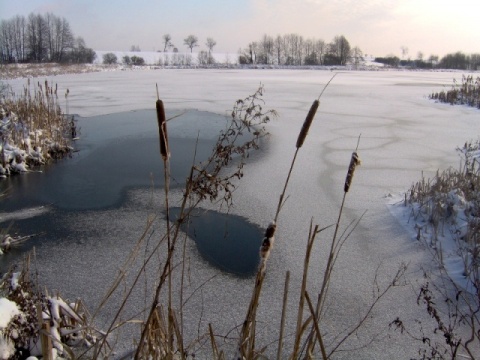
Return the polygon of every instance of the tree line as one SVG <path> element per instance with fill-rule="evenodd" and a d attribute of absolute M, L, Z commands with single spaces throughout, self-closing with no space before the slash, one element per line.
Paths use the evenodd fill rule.
<path fill-rule="evenodd" d="M 401 60 L 398 56 L 391 55 L 384 57 L 379 57 L 375 58 L 375 61 L 393 67 L 405 67 L 423 69 L 446 69 L 469 70 L 480 70 L 480 54 L 465 54 L 459 51 L 457 52 L 447 54 L 440 59 L 437 55 L 432 55 L 426 59 L 423 58 L 423 54 L 419 52 L 416 59 L 412 60 L 413 59 Z"/>
<path fill-rule="evenodd" d="M 363 55 L 361 50 L 356 46 L 352 48 L 348 40 L 343 35 L 335 36 L 330 43 L 326 43 L 324 40 L 311 38 L 305 39 L 300 35 L 293 33 L 292 34 L 278 35 L 275 37 L 265 34 L 259 41 L 249 43 L 247 47 L 239 50 L 239 64 L 246 64 L 288 65 L 346 65 L 348 61 L 358 64 L 362 59 Z"/>
<path fill-rule="evenodd" d="M 58 17 L 51 13 L 47 13 L 44 15 L 31 13 L 28 17 L 18 15 L 10 19 L 0 21 L 0 63 L 29 63 L 33 62 L 38 63 L 46 62 L 69 63 L 92 63 L 95 57 L 95 51 L 87 47 L 82 37 L 75 37 L 68 22 L 65 18 Z"/>

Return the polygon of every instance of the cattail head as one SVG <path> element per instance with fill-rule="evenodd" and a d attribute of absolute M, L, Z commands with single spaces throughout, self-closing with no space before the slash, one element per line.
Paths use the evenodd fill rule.
<path fill-rule="evenodd" d="M 271 222 L 273 223 L 270 223 L 266 230 L 264 240 L 263 238 L 262 244 L 260 248 L 260 257 L 265 261 L 267 260 L 269 256 L 275 240 L 274 233 L 275 235 L 276 226 L 275 222 Z"/>
<path fill-rule="evenodd" d="M 166 120 L 165 112 L 163 102 L 162 100 L 158 99 L 156 102 L 156 108 L 157 118 L 159 130 L 160 148 L 160 152 L 163 160 L 166 161 L 170 155 L 169 153 Z"/>
<path fill-rule="evenodd" d="M 305 120 L 296 142 L 296 148 L 300 148 L 302 146 L 307 135 L 311 124 L 312 123 L 320 103 L 318 99 L 313 102 Z"/>
<path fill-rule="evenodd" d="M 361 161 L 356 151 L 352 153 L 351 160 L 348 170 L 346 178 L 344 187 L 344 191 L 345 193 L 349 191 L 355 170 L 356 166 L 361 164 Z"/>

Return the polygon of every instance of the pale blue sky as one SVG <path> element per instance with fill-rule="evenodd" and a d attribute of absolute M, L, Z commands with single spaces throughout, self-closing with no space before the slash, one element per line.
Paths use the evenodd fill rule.
<path fill-rule="evenodd" d="M 393 54 L 401 57 L 401 46 L 408 47 L 410 57 L 415 58 L 420 50 L 427 57 L 432 54 L 441 56 L 453 52 L 480 53 L 480 29 L 478 17 L 480 10 L 480 1 L 474 0 L 171 0 L 0 0 L 0 19 L 8 19 L 16 15 L 51 12 L 68 20 L 75 35 L 83 37 L 89 47 L 99 50 L 127 50 L 133 45 L 138 45 L 144 51 L 163 49 L 162 36 L 166 33 L 171 34 L 173 42 L 180 51 L 187 51 L 182 40 L 191 33 L 199 37 L 201 48 L 205 49 L 206 37 L 212 37 L 218 42 L 214 51 L 236 54 L 239 48 L 246 47 L 249 42 L 259 40 L 264 33 L 274 36 L 278 34 L 296 33 L 308 38 L 322 39 L 329 43 L 335 35 L 344 35 L 352 46 L 359 46 L 364 53 L 379 56 Z"/>

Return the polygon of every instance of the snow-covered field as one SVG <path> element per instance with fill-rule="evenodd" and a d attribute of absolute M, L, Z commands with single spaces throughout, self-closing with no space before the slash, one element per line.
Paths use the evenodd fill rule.
<path fill-rule="evenodd" d="M 343 185 L 350 157 L 360 135 L 359 153 L 363 164 L 357 169 L 346 203 L 344 226 L 368 211 L 345 245 L 337 262 L 330 290 L 329 317 L 323 326 L 330 339 L 358 320 L 371 303 L 376 271 L 378 284 L 385 286 L 403 262 L 409 264 L 405 285 L 395 287 L 379 305 L 350 348 L 363 344 L 375 336 L 379 340 L 352 352 L 338 353 L 338 359 L 402 359 L 416 357 L 417 349 L 408 338 L 388 331 L 388 324 L 398 316 L 413 327 L 418 318 L 428 324 L 428 316 L 416 303 L 418 286 L 423 280 L 423 268 L 436 269 L 430 253 L 388 210 L 389 199 L 402 193 L 422 176 L 430 177 L 439 169 L 458 166 L 459 159 L 454 149 L 468 140 L 477 138 L 479 114 L 476 109 L 440 104 L 428 100 L 427 95 L 451 84 L 453 78 L 462 74 L 443 72 L 351 72 L 339 72 L 321 98 L 320 108 L 303 147 L 299 153 L 287 193 L 289 198 L 279 218 L 275 247 L 270 258 L 258 315 L 258 335 L 261 343 L 267 345 L 277 339 L 282 305 L 285 271 L 291 270 L 290 295 L 287 319 L 287 335 L 293 331 L 296 319 L 295 305 L 302 277 L 302 267 L 310 220 L 322 227 L 335 223 L 343 193 Z M 85 117 L 154 107 L 156 98 L 155 83 L 167 109 L 193 109 L 228 114 L 235 100 L 253 93 L 261 83 L 265 88 L 265 106 L 278 110 L 280 117 L 269 124 L 268 152 L 247 165 L 244 177 L 235 194 L 233 212 L 263 227 L 272 220 L 294 150 L 296 137 L 310 106 L 333 75 L 330 71 L 149 69 L 129 72 L 120 71 L 56 76 L 48 80 L 58 83 L 59 89 L 70 89 L 69 111 Z M 37 250 L 37 266 L 42 283 L 70 298 L 82 297 L 92 310 L 99 302 L 128 251 L 141 233 L 149 212 L 162 210 L 160 197 L 152 210 L 150 190 L 138 189 L 130 191 L 127 203 L 119 209 L 87 212 L 72 219 L 72 225 L 96 230 L 99 237 L 82 239 L 59 246 L 44 245 Z M 243 322 L 253 286 L 253 279 L 240 279 L 213 269 L 201 259 L 193 246 L 189 246 L 191 286 L 195 288 L 214 276 L 185 310 L 185 326 L 196 336 L 197 326 L 202 334 L 211 322 L 216 334 L 224 335 Z M 330 232 L 323 233 L 314 249 L 309 276 L 309 294 L 318 294 Z M 137 302 L 129 303 L 130 313 L 143 306 L 142 295 L 138 294 Z M 15 88 L 19 89 L 25 84 L 23 79 L 8 81 Z M 111 309 L 101 315 L 103 321 L 113 314 Z"/>

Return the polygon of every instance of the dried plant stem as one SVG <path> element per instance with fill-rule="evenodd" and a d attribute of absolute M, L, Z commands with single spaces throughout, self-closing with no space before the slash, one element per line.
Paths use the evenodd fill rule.
<path fill-rule="evenodd" d="M 315 330 L 316 337 L 319 342 L 322 355 L 323 359 L 327 360 L 328 358 L 321 333 L 318 320 L 315 316 L 315 311 L 314 311 L 312 303 L 307 291 L 305 291 L 305 298 L 307 302 L 313 321 Z"/>
<path fill-rule="evenodd" d="M 279 201 L 275 215 L 274 220 L 275 223 L 277 223 L 279 214 L 283 206 L 284 202 L 284 198 L 286 191 L 295 163 L 298 152 L 300 148 L 297 147 L 294 154 L 287 177 L 286 181 L 285 182 L 283 190 L 280 196 Z"/>
<path fill-rule="evenodd" d="M 277 360 L 281 360 L 282 356 L 283 338 L 285 323 L 288 295 L 290 276 L 290 271 L 287 271 L 286 274 L 284 290 L 283 304 L 282 309 L 281 321 L 279 338 L 279 342 L 277 350 Z"/>

